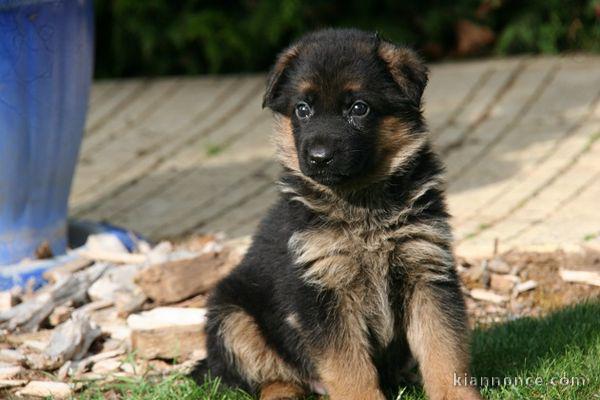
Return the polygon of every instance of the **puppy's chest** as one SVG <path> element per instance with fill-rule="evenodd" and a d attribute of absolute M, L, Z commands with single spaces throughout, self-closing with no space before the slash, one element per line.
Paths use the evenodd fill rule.
<path fill-rule="evenodd" d="M 295 263 L 302 271 L 303 278 L 311 283 L 331 289 L 340 288 L 346 288 L 350 285 L 368 284 L 372 280 L 384 279 L 389 269 L 389 255 L 395 249 L 393 244 L 384 233 L 345 229 L 340 227 L 329 227 L 319 229 L 300 231 L 295 233 L 291 238 L 288 245 Z M 376 285 L 382 282 L 371 282 Z"/>
<path fill-rule="evenodd" d="M 388 344 L 393 335 L 394 317 L 390 302 L 389 262 L 391 254 L 394 250 L 394 245 L 384 233 L 350 230 L 337 227 L 329 227 L 316 230 L 301 231 L 293 235 L 289 243 L 290 250 L 303 280 L 309 284 L 338 292 L 341 312 L 353 313 L 353 317 L 359 318 L 378 338 L 382 344 Z"/>

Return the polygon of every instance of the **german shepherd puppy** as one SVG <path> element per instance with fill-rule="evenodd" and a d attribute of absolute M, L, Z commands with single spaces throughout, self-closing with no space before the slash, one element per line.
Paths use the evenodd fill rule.
<path fill-rule="evenodd" d="M 454 385 L 455 376 L 464 377 L 469 368 L 469 343 L 465 307 L 453 260 L 452 241 L 444 195 L 443 166 L 432 149 L 421 110 L 421 99 L 427 80 L 427 69 L 415 53 L 364 31 L 335 29 L 309 33 L 279 55 L 268 81 L 263 104 L 274 112 L 277 121 L 275 139 L 284 170 L 280 180 L 280 197 L 260 225 L 251 247 L 241 264 L 217 286 L 210 300 L 207 327 L 208 357 L 195 376 L 208 373 L 230 387 L 238 387 L 265 400 L 301 398 L 316 387 L 324 388 L 332 400 L 360 400 L 394 398 L 404 371 L 413 358 L 418 362 L 425 389 L 430 399 L 481 399 L 475 388 Z"/>

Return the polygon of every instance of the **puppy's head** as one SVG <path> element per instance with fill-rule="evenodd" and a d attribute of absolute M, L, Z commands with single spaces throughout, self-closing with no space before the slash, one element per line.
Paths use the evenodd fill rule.
<path fill-rule="evenodd" d="M 336 187 L 383 177 L 393 173 L 413 154 L 424 141 L 424 125 L 421 112 L 421 97 L 427 81 L 427 69 L 412 51 L 381 39 L 375 34 L 354 30 L 324 30 L 307 35 L 280 54 L 269 78 L 263 104 L 278 115 L 278 126 L 275 138 L 278 145 L 279 155 L 285 166 L 327 186 Z"/>

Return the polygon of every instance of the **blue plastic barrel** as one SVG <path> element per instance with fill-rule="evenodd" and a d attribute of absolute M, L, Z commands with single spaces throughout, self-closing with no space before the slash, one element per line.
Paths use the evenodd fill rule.
<path fill-rule="evenodd" d="M 0 265 L 11 264 L 27 257 L 33 257 L 37 248 L 44 243 L 49 244 L 54 254 L 63 254 L 66 249 L 66 222 L 68 198 L 83 132 L 92 74 L 93 54 L 93 0 L 0 0 Z"/>

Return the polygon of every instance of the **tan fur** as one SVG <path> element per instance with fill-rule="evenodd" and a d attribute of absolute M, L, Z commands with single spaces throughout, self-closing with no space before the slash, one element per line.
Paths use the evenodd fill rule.
<path fill-rule="evenodd" d="M 262 386 L 260 392 L 260 400 L 281 400 L 298 399 L 305 395 L 306 391 L 301 387 L 297 385 L 291 383 L 285 382 L 270 382 Z"/>
<path fill-rule="evenodd" d="M 273 137 L 277 151 L 277 155 L 281 163 L 286 167 L 293 171 L 299 172 L 300 170 L 298 157 L 295 143 L 293 135 L 291 122 L 290 118 L 281 115 L 277 115 L 275 121 L 275 134 Z"/>
<path fill-rule="evenodd" d="M 339 298 L 339 316 L 340 322 L 338 328 L 330 342 L 326 344 L 326 350 L 317 352 L 314 357 L 319 376 L 332 400 L 381 400 L 385 397 L 380 390 L 377 372 L 371 361 L 369 341 L 367 335 L 369 325 L 366 317 L 361 311 L 361 303 L 364 299 L 358 291 L 351 290 Z"/>
<path fill-rule="evenodd" d="M 335 352 L 328 353 L 326 356 L 319 360 L 317 367 L 322 381 L 328 393 L 331 400 L 386 400 L 379 387 L 377 374 L 375 369 L 366 350 L 355 346 L 350 342 L 347 347 L 339 349 Z"/>
<path fill-rule="evenodd" d="M 407 87 L 410 83 L 404 73 L 402 68 L 408 68 L 415 70 L 425 69 L 412 51 L 408 49 L 396 46 L 391 43 L 383 41 L 378 50 L 379 57 L 385 61 L 392 76 L 396 82 L 401 87 Z"/>
<path fill-rule="evenodd" d="M 296 257 L 296 262 L 304 267 L 303 278 L 311 284 L 336 291 L 340 300 L 350 313 L 356 314 L 361 321 L 369 324 L 382 344 L 386 345 L 392 340 L 394 320 L 389 300 L 387 272 L 389 265 L 388 257 L 394 246 L 383 237 L 372 232 L 363 233 L 337 227 L 338 228 L 327 228 L 311 231 L 298 232 L 290 239 L 289 248 Z"/>
<path fill-rule="evenodd" d="M 276 381 L 294 383 L 299 383 L 300 380 L 293 368 L 289 367 L 273 350 L 268 347 L 254 320 L 249 315 L 242 311 L 233 311 L 224 318 L 221 327 L 221 333 L 225 346 L 241 374 L 249 381 L 255 384 Z"/>
<path fill-rule="evenodd" d="M 359 82 L 349 82 L 347 83 L 346 83 L 343 89 L 344 91 L 351 92 L 356 92 L 362 89 L 363 85 Z"/>
<path fill-rule="evenodd" d="M 404 267 L 406 272 L 414 279 L 423 279 L 431 282 L 436 281 L 452 281 L 451 274 L 454 267 L 454 262 L 453 255 L 446 249 L 436 244 L 426 240 L 420 239 L 406 241 L 399 244 L 396 250 L 396 256 L 398 263 Z"/>
<path fill-rule="evenodd" d="M 390 116 L 382 119 L 379 128 L 378 136 L 379 142 L 377 147 L 379 152 L 378 157 L 380 163 L 375 174 L 380 177 L 387 177 L 402 168 L 426 143 L 426 135 L 417 133 L 411 131 L 411 127 L 405 122 L 396 117 Z"/>
<path fill-rule="evenodd" d="M 266 89 L 266 93 L 270 93 L 273 89 L 282 74 L 289 64 L 298 56 L 300 51 L 297 46 L 291 46 L 279 55 L 275 64 L 269 81 Z"/>
<path fill-rule="evenodd" d="M 304 93 L 310 92 L 311 91 L 315 91 L 317 87 L 315 86 L 313 82 L 307 81 L 300 81 L 297 86 L 299 92 Z"/>
<path fill-rule="evenodd" d="M 475 388 L 454 386 L 454 374 L 461 376 L 468 372 L 469 361 L 468 356 L 468 333 L 466 321 L 448 321 L 447 313 L 442 309 L 443 305 L 436 302 L 436 291 L 425 284 L 416 286 L 408 310 L 407 338 L 412 351 L 419 364 L 426 392 L 430 400 L 456 400 L 481 399 Z"/>

